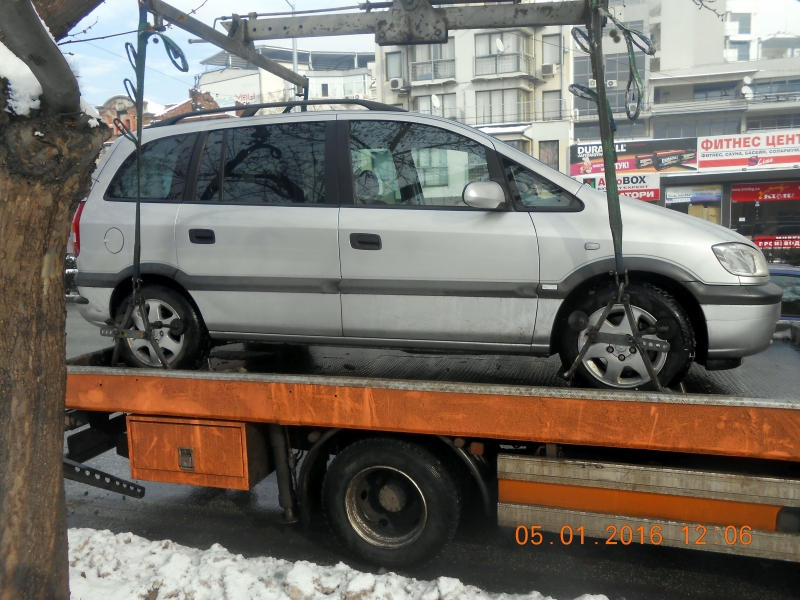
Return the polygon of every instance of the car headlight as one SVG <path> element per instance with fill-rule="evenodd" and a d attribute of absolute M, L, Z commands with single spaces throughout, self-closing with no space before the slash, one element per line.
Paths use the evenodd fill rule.
<path fill-rule="evenodd" d="M 720 263 L 728 272 L 738 276 L 745 276 L 756 277 L 767 276 L 769 272 L 767 263 L 765 257 L 761 251 L 746 244 L 738 243 L 724 243 L 722 244 L 714 245 L 712 249 Z"/>

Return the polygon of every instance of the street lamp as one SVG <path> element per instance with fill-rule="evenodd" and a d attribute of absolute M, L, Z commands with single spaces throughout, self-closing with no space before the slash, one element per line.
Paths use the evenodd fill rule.
<path fill-rule="evenodd" d="M 297 38 L 292 38 L 292 48 L 293 68 L 293 72 L 296 73 L 298 72 L 297 41 Z M 295 14 L 295 5 L 287 0 L 285 2 L 290 6 L 292 13 L 293 18 Z M 295 84 L 294 88 L 295 92 L 295 98 L 297 95 L 297 87 Z"/>

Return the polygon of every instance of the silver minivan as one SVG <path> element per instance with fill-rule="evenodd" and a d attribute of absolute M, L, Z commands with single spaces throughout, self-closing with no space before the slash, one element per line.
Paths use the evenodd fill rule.
<path fill-rule="evenodd" d="M 567 316 L 579 309 L 595 324 L 615 287 L 609 274 L 615 267 L 605 196 L 482 132 L 450 120 L 386 108 L 382 110 L 315 111 L 211 120 L 190 119 L 144 130 L 142 160 L 142 279 L 150 321 L 161 321 L 160 344 L 169 361 L 177 368 L 197 368 L 213 343 L 235 340 L 384 347 L 477 353 L 507 353 L 547 356 L 558 353 L 566 366 L 574 361 L 587 334 L 567 326 Z M 781 289 L 771 283 L 763 254 L 751 241 L 721 226 L 623 197 L 624 251 L 631 281 L 628 292 L 641 331 L 665 318 L 679 325 L 668 350 L 649 354 L 663 386 L 677 386 L 694 360 L 710 370 L 732 368 L 769 345 L 780 310 Z M 130 299 L 136 183 L 133 144 L 121 137 L 99 163 L 92 191 L 73 222 L 82 316 L 99 326 L 124 312 Z M 577 372 L 585 385 L 618 389 L 646 387 L 649 378 L 637 349 L 599 343 L 589 349 Z M 124 351 L 127 364 L 150 368 L 159 364 L 146 342 L 128 339 Z M 631 333 L 620 305 L 603 322 L 601 332 Z M 187 326 L 181 336 L 170 332 L 169 323 L 178 317 Z"/>

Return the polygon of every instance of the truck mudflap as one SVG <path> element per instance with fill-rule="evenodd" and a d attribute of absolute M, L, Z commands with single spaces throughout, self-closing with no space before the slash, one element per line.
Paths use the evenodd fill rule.
<path fill-rule="evenodd" d="M 516 541 L 521 545 L 547 543 L 609 545 L 652 544 L 800 562 L 800 480 L 660 467 L 500 454 L 498 458 L 498 522 L 500 526 L 516 528 Z M 540 532 L 559 533 L 560 540 L 546 542 Z"/>

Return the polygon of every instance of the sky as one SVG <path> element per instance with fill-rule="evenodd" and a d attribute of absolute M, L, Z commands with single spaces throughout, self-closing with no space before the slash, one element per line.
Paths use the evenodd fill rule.
<path fill-rule="evenodd" d="M 78 76 L 83 96 L 93 105 L 100 105 L 113 95 L 124 94 L 123 79 L 127 77 L 134 79 L 133 71 L 125 55 L 124 42 L 136 43 L 135 34 L 131 33 L 120 37 L 62 45 L 61 50 L 66 53 Z M 189 62 L 189 73 L 182 73 L 174 68 L 161 46 L 149 45 L 145 89 L 145 98 L 161 105 L 181 102 L 188 98 L 188 89 L 194 85 L 195 77 L 203 72 L 204 68 L 199 61 L 214 54 L 218 50 L 210 44 L 188 44 L 190 35 L 172 26 L 166 33 L 182 48 Z M 138 12 L 136 0 L 107 0 L 74 28 L 66 41 L 97 37 L 134 30 L 137 26 Z M 186 12 L 197 9 L 194 17 L 210 26 L 217 17 L 230 16 L 233 11 L 243 16 L 254 10 L 259 13 L 290 11 L 286 0 L 167 0 L 174 6 Z M 800 2 L 796 0 L 760 0 L 758 5 L 762 15 L 760 36 L 780 31 L 800 32 Z M 309 38 L 298 40 L 298 48 L 314 50 L 369 51 L 375 50 L 373 35 Z M 355 0 L 295 0 L 297 10 L 303 10 L 356 5 Z M 291 48 L 291 40 L 281 40 L 261 43 Z M 696 10 L 690 0 L 665 0 L 672 2 L 685 2 L 688 10 Z"/>
<path fill-rule="evenodd" d="M 114 38 L 61 45 L 61 49 L 66 55 L 78 77 L 82 94 L 91 105 L 100 105 L 113 95 L 124 94 L 123 79 L 128 78 L 135 82 L 135 76 L 125 53 L 125 42 L 136 44 L 136 35 L 132 33 Z M 189 71 L 183 74 L 173 66 L 161 44 L 148 46 L 144 97 L 161 105 L 183 102 L 188 96 L 188 90 L 194 85 L 195 77 L 203 72 L 204 68 L 200 61 L 216 53 L 218 49 L 210 44 L 189 44 L 188 40 L 194 37 L 175 27 L 171 27 L 164 33 L 181 47 L 189 62 Z M 103 36 L 135 30 L 138 24 L 138 6 L 136 0 L 108 0 L 72 29 L 72 37 L 65 38 L 62 42 Z M 215 17 L 230 16 L 233 11 L 244 16 L 253 11 L 261 13 L 290 11 L 286 0 L 204 0 L 166 0 L 185 13 L 200 7 L 193 16 L 207 25 L 212 25 Z M 323 38 L 298 39 L 298 49 L 333 50 L 374 51 L 374 35 L 360 35 Z M 354 0 L 295 0 L 297 10 L 302 10 L 355 5 Z M 291 48 L 291 39 L 256 43 Z M 81 32 L 92 25 L 86 33 Z"/>

